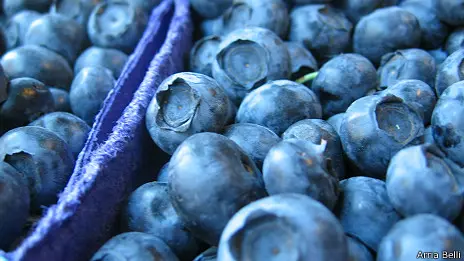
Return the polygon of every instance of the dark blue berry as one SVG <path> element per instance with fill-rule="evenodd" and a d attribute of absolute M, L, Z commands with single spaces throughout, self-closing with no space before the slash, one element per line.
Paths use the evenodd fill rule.
<path fill-rule="evenodd" d="M 27 126 L 14 129 L 4 134 L 0 139 L 0 161 L 4 161 L 26 176 L 31 196 L 31 211 L 38 212 L 44 206 L 49 206 L 56 203 L 58 195 L 65 187 L 73 171 L 75 161 L 71 151 L 66 143 L 56 134 L 44 128 L 32 126 Z"/>
<path fill-rule="evenodd" d="M 76 116 L 72 114 L 65 112 L 53 112 L 55 113 L 50 113 L 43 116 L 28 125 L 42 127 L 49 130 L 53 132 L 62 139 L 66 142 L 74 156 L 77 159 L 78 154 L 80 153 L 84 146 L 91 128 L 83 120 Z"/>
<path fill-rule="evenodd" d="M 406 10 L 394 6 L 378 9 L 372 13 L 361 18 L 354 31 L 353 42 L 353 47 L 354 51 L 366 57 L 375 64 L 380 63 L 382 56 L 388 53 L 393 52 L 399 49 L 403 49 L 419 47 L 421 42 L 421 28 L 419 22 L 415 16 Z"/>
<path fill-rule="evenodd" d="M 290 41 L 300 42 L 315 55 L 318 60 L 324 61 L 329 59 L 334 56 L 344 52 L 350 47 L 352 39 L 351 38 L 353 25 L 342 12 L 328 5 L 304 5 L 306 6 L 297 7 L 292 10 L 289 37 Z"/>
<path fill-rule="evenodd" d="M 90 260 L 92 261 L 115 260 L 120 260 L 143 261 L 150 260 L 159 261 L 179 261 L 179 260 L 166 243 L 157 237 L 149 234 L 138 232 L 129 232 L 120 234 L 112 238 L 103 245 L 93 256 Z"/>
<path fill-rule="evenodd" d="M 264 84 L 268 81 L 289 78 L 291 70 L 290 58 L 285 44 L 276 34 L 269 30 L 263 28 L 253 27 L 239 29 L 225 36 L 219 46 L 217 54 L 213 63 L 213 75 L 220 85 L 224 87 L 228 95 L 234 103 L 238 105 L 249 92 Z"/>
<path fill-rule="evenodd" d="M 26 125 L 35 120 L 46 113 L 53 112 L 55 109 L 53 97 L 49 89 L 41 82 L 31 78 L 18 78 L 12 80 L 9 85 L 7 101 L 0 105 L 0 124 L 9 129 Z"/>
<path fill-rule="evenodd" d="M 55 13 L 51 13 L 42 16 L 33 22 L 29 27 L 26 33 L 24 40 L 24 45 L 35 45 L 44 47 L 62 56 L 71 64 L 73 64 L 81 50 L 84 39 L 84 31 L 82 26 L 77 22 L 63 15 Z"/>
<path fill-rule="evenodd" d="M 267 196 L 264 186 L 261 173 L 254 163 L 240 148 L 236 143 L 224 136 L 212 133 L 200 133 L 192 136 L 185 140 L 177 149 L 170 160 L 168 184 L 171 201 L 175 209 L 185 226 L 197 237 L 212 245 L 217 245 L 224 228 L 232 216 L 244 206 L 256 200 Z"/>
<path fill-rule="evenodd" d="M 229 222 L 222 235 L 218 251 L 218 260 L 228 260 L 232 261 L 247 260 L 271 261 L 290 260 L 347 260 L 348 250 L 346 238 L 340 223 L 332 213 L 323 205 L 307 196 L 298 194 L 282 194 L 268 197 L 249 204 L 238 212 Z"/>
<path fill-rule="evenodd" d="M 248 123 L 238 123 L 229 126 L 224 130 L 223 135 L 224 135 L 238 144 L 245 153 L 247 153 L 260 169 L 262 168 L 263 161 L 271 148 L 276 144 L 282 139 L 269 129 L 265 127 L 256 124 Z"/>
<path fill-rule="evenodd" d="M 72 111 L 75 114 L 89 125 L 93 125 L 95 118 L 100 110 L 108 94 L 113 88 L 115 84 L 115 80 L 111 71 L 103 67 L 85 67 L 77 74 L 72 83 L 70 94 L 70 103 Z"/>
<path fill-rule="evenodd" d="M 103 48 L 92 46 L 82 52 L 80 56 L 78 57 L 74 66 L 74 73 L 77 75 L 83 68 L 88 67 L 97 67 L 99 66 L 104 67 L 112 71 L 114 78 L 118 78 L 123 70 L 125 65 L 128 60 L 128 56 L 124 53 L 118 50 L 114 49 Z"/>
<path fill-rule="evenodd" d="M 451 170 L 444 160 L 445 155 L 437 148 L 433 145 L 427 144 L 428 145 L 414 146 L 403 149 L 393 157 L 388 168 L 386 179 L 386 187 L 390 201 L 397 211 L 406 217 L 421 214 L 431 213 L 443 217 L 453 221 L 459 214 L 463 205 L 464 200 L 459 188 L 459 185 Z"/>
<path fill-rule="evenodd" d="M 90 16 L 87 27 L 87 31 L 90 39 L 93 44 L 100 47 L 118 49 L 128 54 L 132 53 L 142 35 L 145 28 L 145 23 L 146 17 L 137 12 L 137 10 L 128 3 L 119 1 L 113 1 L 115 2 L 102 3 L 94 8 Z"/>
<path fill-rule="evenodd" d="M 32 45 L 28 45 L 13 49 L 6 53 L 1 59 L 1 64 L 7 76 L 11 79 L 26 77 L 33 78 L 42 82 L 48 86 L 69 90 L 73 77 L 73 72 L 67 61 L 61 56 L 43 47 Z"/>
<path fill-rule="evenodd" d="M 198 242 L 189 231 L 185 229 L 179 217 L 176 213 L 170 201 L 168 193 L 167 183 L 150 182 L 139 187 L 131 194 L 123 214 L 123 228 L 129 231 L 142 232 L 155 236 L 163 240 L 181 260 L 192 260 L 199 250 Z"/>
<path fill-rule="evenodd" d="M 226 94 L 225 90 L 212 78 L 198 73 L 187 73 L 185 72 L 172 75 L 163 81 L 158 88 L 156 93 L 146 113 L 146 126 L 154 142 L 163 150 L 169 154 L 174 153 L 175 149 L 187 138 L 195 133 L 206 132 L 219 132 L 235 115 L 231 102 Z"/>
<path fill-rule="evenodd" d="M 464 250 L 464 236 L 456 227 L 446 220 L 437 216 L 429 214 L 422 214 L 407 218 L 397 223 L 388 233 L 383 239 L 379 247 L 377 255 L 377 261 L 407 261 L 419 259 L 430 260 L 446 260 L 451 257 L 449 255 L 446 259 L 444 255 L 454 254 L 454 259 L 460 259 L 461 254 Z"/>
<path fill-rule="evenodd" d="M 269 82 L 254 90 L 245 97 L 238 110 L 236 118 L 236 123 L 252 123 L 264 126 L 268 128 L 278 135 L 280 135 L 291 125 L 301 120 L 311 118 L 321 118 L 322 114 L 321 106 L 317 97 L 311 90 L 302 84 L 286 80 L 278 80 Z"/>
<path fill-rule="evenodd" d="M 0 209 L 0 249 L 7 249 L 11 246 L 12 242 L 20 236 L 29 215 L 30 201 L 30 195 L 28 186 L 24 175 L 5 162 L 0 162 L 0 205 L 2 206 Z"/>

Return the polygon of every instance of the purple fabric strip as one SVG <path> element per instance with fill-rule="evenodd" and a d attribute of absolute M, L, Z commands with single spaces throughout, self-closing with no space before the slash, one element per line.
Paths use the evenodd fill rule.
<path fill-rule="evenodd" d="M 117 119 L 121 116 L 123 110 L 130 102 L 133 94 L 141 82 L 148 68 L 150 61 L 159 50 L 164 42 L 172 15 L 173 9 L 173 0 L 165 0 L 154 10 L 151 16 L 146 30 L 134 52 L 129 58 L 122 73 L 117 82 L 115 87 L 108 95 L 101 110 L 97 116 L 86 143 L 76 162 L 76 169 L 73 173 L 79 173 L 79 169 L 88 161 L 92 154 L 91 152 L 104 140 L 107 139 L 112 127 Z M 70 181 L 71 184 L 79 176 L 74 174 Z"/>
<path fill-rule="evenodd" d="M 9 260 L 54 261 L 69 261 L 88 260 L 103 243 L 116 232 L 118 215 L 121 204 L 136 184 L 138 174 L 145 172 L 152 173 L 154 167 L 159 168 L 156 163 L 158 158 L 162 158 L 162 154 L 156 154 L 156 150 L 146 131 L 144 117 L 146 109 L 160 82 L 170 75 L 183 69 L 183 61 L 191 46 L 192 27 L 190 19 L 188 0 L 175 0 L 175 9 L 171 0 L 165 0 L 152 14 L 149 27 L 129 61 L 116 87 L 108 96 L 102 110 L 99 114 L 84 149 L 80 154 L 72 177 L 65 190 L 60 196 L 58 204 L 51 207 L 28 238 L 13 252 L 5 254 Z"/>

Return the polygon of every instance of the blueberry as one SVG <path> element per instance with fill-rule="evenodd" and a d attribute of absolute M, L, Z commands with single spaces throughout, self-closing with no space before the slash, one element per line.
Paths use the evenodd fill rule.
<path fill-rule="evenodd" d="M 333 214 L 321 204 L 304 195 L 294 194 L 283 194 L 268 197 L 252 203 L 240 210 L 229 222 L 222 235 L 218 251 L 218 260 L 247 260 L 266 261 L 289 260 L 347 260 L 347 241 L 339 222 Z"/>
<path fill-rule="evenodd" d="M 248 94 L 239 107 L 236 118 L 236 123 L 253 123 L 261 125 L 268 128 L 278 135 L 280 135 L 292 124 L 304 119 L 313 118 L 321 118 L 322 111 L 321 106 L 317 97 L 309 88 L 301 84 L 287 80 L 279 80 L 269 82 Z"/>
<path fill-rule="evenodd" d="M 338 0 L 334 0 L 335 7 L 340 8 L 350 20 L 354 24 L 358 23 L 361 18 L 371 13 L 376 10 L 376 9 L 396 5 L 398 0 Z"/>
<path fill-rule="evenodd" d="M 52 95 L 54 103 L 55 111 L 57 111 L 70 112 L 71 110 L 69 98 L 69 94 L 66 90 L 50 87 L 49 89 Z"/>
<path fill-rule="evenodd" d="M 43 15 L 32 23 L 27 30 L 24 41 L 24 45 L 35 45 L 44 47 L 62 56 L 71 64 L 74 62 L 81 50 L 84 39 L 84 31 L 81 25 L 72 19 L 57 13 L 50 13 L 52 14 Z"/>
<path fill-rule="evenodd" d="M 90 131 L 90 127 L 83 120 L 76 116 L 72 114 L 65 112 L 53 112 L 55 113 L 50 113 L 43 116 L 28 125 L 33 126 L 42 127 L 47 129 L 53 132 L 58 136 L 65 141 L 71 151 L 76 159 L 79 154 L 83 148 L 87 139 L 88 135 Z"/>
<path fill-rule="evenodd" d="M 436 0 L 437 16 L 443 21 L 451 25 L 456 26 L 460 26 L 464 25 L 464 10 L 463 6 L 464 4 L 464 0 Z"/>
<path fill-rule="evenodd" d="M 384 179 L 387 170 L 388 164 L 392 156 L 405 147 L 415 143 L 423 136 L 424 130 L 423 120 L 420 114 L 406 104 L 402 99 L 390 94 L 391 95 L 373 95 L 364 97 L 354 102 L 348 109 L 342 122 L 340 132 L 340 136 L 345 153 L 352 163 L 357 166 L 364 175 Z"/>
<path fill-rule="evenodd" d="M 100 110 L 108 94 L 113 88 L 115 84 L 115 80 L 111 71 L 103 67 L 85 67 L 77 74 L 72 83 L 70 94 L 70 103 L 73 113 L 83 120 L 89 125 L 93 125 L 95 118 Z"/>
<path fill-rule="evenodd" d="M 399 49 L 405 49 L 419 47 L 421 40 L 421 28 L 419 22 L 415 16 L 409 12 L 398 7 L 386 7 L 377 10 L 370 14 L 362 18 L 356 26 L 354 31 L 353 42 L 354 51 L 366 57 L 376 64 L 380 63 L 382 56 L 388 53 L 393 52 Z"/>
<path fill-rule="evenodd" d="M 430 260 L 446 260 L 451 257 L 446 255 L 454 254 L 454 259 L 460 259 L 460 253 L 464 251 L 464 238 L 458 229 L 446 220 L 437 216 L 429 214 L 422 214 L 410 217 L 399 222 L 392 228 L 382 241 L 377 256 L 377 261 L 407 261 L 419 259 Z"/>
<path fill-rule="evenodd" d="M 258 27 L 265 28 L 272 31 L 280 37 L 284 39 L 287 35 L 289 23 L 289 15 L 288 10 L 283 0 L 235 0 L 230 8 L 228 8 L 222 16 L 222 30 L 223 34 L 227 34 L 235 30 L 247 27 Z"/>
<path fill-rule="evenodd" d="M 384 88 L 385 90 L 385 87 L 380 88 L 378 85 L 376 88 L 369 90 L 366 94 L 366 96 L 375 95 L 379 94 Z"/>
<path fill-rule="evenodd" d="M 340 114 L 336 114 L 327 119 L 327 123 L 329 123 L 337 133 L 339 136 L 340 134 L 340 129 L 345 113 L 338 113 Z"/>
<path fill-rule="evenodd" d="M 348 261 L 374 261 L 374 258 L 372 254 L 368 248 L 361 242 L 357 239 L 349 236 L 347 236 L 348 250 Z"/>
<path fill-rule="evenodd" d="M 168 182 L 169 168 L 169 162 L 167 162 L 167 163 L 163 165 L 161 169 L 159 171 L 157 175 L 157 182 Z"/>
<path fill-rule="evenodd" d="M 327 118 L 338 113 L 344 112 L 350 105 L 354 101 L 362 97 L 371 89 L 377 87 L 377 78 L 376 69 L 370 61 L 361 55 L 355 54 L 343 54 L 333 58 L 323 65 L 315 79 L 313 80 L 311 88 L 319 98 L 321 102 L 324 117 Z"/>
<path fill-rule="evenodd" d="M 217 0 L 213 1 L 207 0 L 190 0 L 190 4 L 194 10 L 204 18 L 211 19 L 216 18 L 221 15 L 231 6 L 232 6 L 233 0 Z"/>
<path fill-rule="evenodd" d="M 54 111 L 54 104 L 53 97 L 49 89 L 41 82 L 31 78 L 18 78 L 11 81 L 9 85 L 9 91 L 7 100 L 2 104 L 0 106 L 0 123 L 5 127 L 6 125 L 8 130 L 9 129 L 26 125 L 31 122 L 40 117 L 42 115 Z"/>
<path fill-rule="evenodd" d="M 38 12 L 30 10 L 24 10 L 17 13 L 11 17 L 6 25 L 5 32 L 6 32 L 8 49 L 12 49 L 17 47 L 23 44 L 25 39 L 26 33 L 31 24 L 43 15 Z"/>
<path fill-rule="evenodd" d="M 4 70 L 2 66 L 0 64 L 0 107 L 2 102 L 3 103 L 8 97 L 8 87 L 10 83 L 9 82 L 8 76 L 6 75 Z"/>
<path fill-rule="evenodd" d="M 73 73 L 67 61 L 61 56 L 43 47 L 31 45 L 27 46 L 23 46 L 13 49 L 5 54 L 1 59 L 1 64 L 9 78 L 11 79 L 23 77 L 28 77 L 36 79 L 42 82 L 48 86 L 52 86 L 63 89 L 68 90 L 73 79 Z"/>
<path fill-rule="evenodd" d="M 437 15 L 437 9 L 435 5 L 436 0 L 412 0 L 401 3 L 400 7 L 409 12 L 413 14 L 417 19 L 420 25 L 421 31 L 421 46 L 426 49 L 435 49 L 441 47 L 447 36 L 449 31 L 448 27 L 445 23 L 441 22 Z"/>
<path fill-rule="evenodd" d="M 27 126 L 14 129 L 4 134 L 0 139 L 0 160 L 12 165 L 15 169 L 24 174 L 27 178 L 30 192 L 31 192 L 31 209 L 35 212 L 39 211 L 42 206 L 49 206 L 57 202 L 57 194 L 62 191 L 71 175 L 73 170 L 75 161 L 71 151 L 66 143 L 56 134 L 44 128 L 32 126 Z"/>
<path fill-rule="evenodd" d="M 128 60 L 128 56 L 124 53 L 116 49 L 103 48 L 92 46 L 87 49 L 81 53 L 79 57 L 78 57 L 74 66 L 74 73 L 77 75 L 83 68 L 88 67 L 95 67 L 99 66 L 104 67 L 112 71 L 113 75 L 116 79 L 119 77 L 123 70 L 125 65 Z"/>
<path fill-rule="evenodd" d="M 219 46 L 217 55 L 213 62 L 213 75 L 220 85 L 224 87 L 228 95 L 235 104 L 239 104 L 247 93 L 268 81 L 289 78 L 291 69 L 290 64 L 290 58 L 286 47 L 283 41 L 275 34 L 271 31 L 263 28 L 253 27 L 236 30 L 225 37 Z"/>
<path fill-rule="evenodd" d="M 94 45 L 101 47 L 118 49 L 128 54 L 132 53 L 143 33 L 145 26 L 146 17 L 138 13 L 129 3 L 116 1 L 107 3 L 103 2 L 94 8 L 89 19 L 87 27 L 88 34 L 91 41 Z"/>
<path fill-rule="evenodd" d="M 371 249 L 376 251 L 381 240 L 388 232 L 394 224 L 398 222 L 401 218 L 394 208 L 389 199 L 387 193 L 385 182 L 377 179 L 366 177 L 353 177 L 340 182 L 341 193 L 337 208 L 337 212 L 346 234 L 356 238 Z"/>
<path fill-rule="evenodd" d="M 212 64 L 214 60 L 221 41 L 221 37 L 216 35 L 211 35 L 203 38 L 197 41 L 194 45 L 190 53 L 190 69 L 192 72 L 199 73 L 212 77 Z"/>
<path fill-rule="evenodd" d="M 440 150 L 433 145 L 427 144 L 426 145 L 414 146 L 406 148 L 397 153 L 392 159 L 388 168 L 386 180 L 386 187 L 390 201 L 398 212 L 407 217 L 419 214 L 428 213 L 438 215 L 451 220 L 455 219 L 459 214 L 463 204 L 463 198 L 460 192 L 458 184 L 453 174 L 443 159 L 445 156 Z"/>
<path fill-rule="evenodd" d="M 217 247 L 210 247 L 210 248 L 206 250 L 196 257 L 193 261 L 217 261 L 217 251 L 218 251 Z"/>
<path fill-rule="evenodd" d="M 435 144 L 435 141 L 433 137 L 433 131 L 432 126 L 428 126 L 425 130 L 424 135 L 424 144 Z"/>
<path fill-rule="evenodd" d="M 382 94 L 386 95 L 391 94 L 403 99 L 405 103 L 412 107 L 417 111 L 421 113 L 425 125 L 429 124 L 431 119 L 432 113 L 436 104 L 437 99 L 434 91 L 430 86 L 423 82 L 419 80 L 402 80 L 382 91 Z"/>
<path fill-rule="evenodd" d="M 4 162 L 0 162 L 0 205 L 2 206 L 0 209 L 0 232 L 1 236 L 0 241 L 0 249 L 5 249 L 9 248 L 12 242 L 20 236 L 29 215 L 30 201 L 30 195 L 26 180 L 24 176 L 10 165 Z"/>
<path fill-rule="evenodd" d="M 463 168 L 464 164 L 464 124 L 462 121 L 462 113 L 464 113 L 464 81 L 460 81 L 447 88 L 439 99 L 432 114 L 432 131 L 434 139 L 437 145 L 446 153 L 448 158 L 454 161 Z"/>
<path fill-rule="evenodd" d="M 176 213 L 170 201 L 167 187 L 167 183 L 150 182 L 143 185 L 136 189 L 130 196 L 127 204 L 123 213 L 123 228 L 129 231 L 143 232 L 157 237 L 163 240 L 181 260 L 192 260 L 198 251 L 198 247 L 197 240 L 184 227 L 179 217 Z"/>
<path fill-rule="evenodd" d="M 239 147 L 236 143 L 224 136 L 213 133 L 200 133 L 192 136 L 185 140 L 177 149 L 170 160 L 168 184 L 169 192 L 172 203 L 176 211 L 187 228 L 197 237 L 212 245 L 217 246 L 221 234 L 229 219 L 240 209 L 251 202 L 266 196 L 262 175 L 254 163 Z"/>
<path fill-rule="evenodd" d="M 329 59 L 333 56 L 345 52 L 351 44 L 351 37 L 353 26 L 343 13 L 333 8 L 329 5 L 308 5 L 297 7 L 293 9 L 290 15 L 291 19 L 289 38 L 291 41 L 300 42 L 315 55 L 318 60 L 325 60 Z"/>
<path fill-rule="evenodd" d="M 436 0 L 397 0 L 397 5 L 402 6 L 402 5 L 406 5 L 414 3 L 419 3 L 419 4 L 428 8 L 436 8 Z"/>
<path fill-rule="evenodd" d="M 54 2 L 54 8 L 56 12 L 72 19 L 79 23 L 83 28 L 84 31 L 86 31 L 86 27 L 91 13 L 94 8 L 99 4 L 106 0 L 60 0 Z"/>
<path fill-rule="evenodd" d="M 202 21 L 200 27 L 202 34 L 204 37 L 208 36 L 217 35 L 221 35 L 222 33 L 223 22 L 221 18 L 222 17 L 214 19 L 206 20 Z"/>
<path fill-rule="evenodd" d="M 447 165 L 450 169 L 456 179 L 457 183 L 458 183 L 460 192 L 463 197 L 464 197 L 464 167 L 458 164 L 454 161 L 448 157 L 444 157 L 443 159 L 446 163 Z M 462 211 L 463 209 L 463 213 L 460 214 L 463 215 L 464 215 L 464 207 L 463 205 Z"/>
<path fill-rule="evenodd" d="M 464 27 L 460 27 L 460 28 L 455 29 L 449 36 L 446 43 L 446 51 L 449 53 L 453 53 L 461 48 L 461 49 L 464 48 Z"/>
<path fill-rule="evenodd" d="M 454 83 L 464 80 L 464 48 L 462 48 L 457 51 L 449 55 L 446 59 L 440 66 L 437 72 L 435 84 L 435 88 L 438 96 L 440 96 L 444 90 Z"/>
<path fill-rule="evenodd" d="M 139 232 L 128 232 L 117 235 L 108 241 L 95 253 L 91 259 L 91 261 L 113 260 L 119 260 L 142 261 L 151 260 L 156 261 L 160 260 L 165 261 L 177 261 L 179 260 L 166 243 L 159 238 L 155 236 Z"/>
<path fill-rule="evenodd" d="M 80 24 L 82 29 L 84 33 L 84 38 L 82 43 L 82 47 L 85 48 L 91 45 L 89 37 L 87 31 L 87 26 L 92 10 L 99 4 L 105 2 L 105 0 L 59 0 L 54 2 L 51 12 L 60 14 L 65 16 L 75 21 Z"/>
<path fill-rule="evenodd" d="M 316 60 L 310 51 L 305 48 L 303 44 L 295 42 L 285 42 L 290 56 L 291 70 L 291 75 L 290 79 L 295 81 L 308 74 L 319 70 L 318 65 Z"/>
<path fill-rule="evenodd" d="M 336 1 L 332 0 L 286 0 L 286 2 L 287 2 L 294 5 L 299 6 L 303 5 L 316 4 L 331 3 Z"/>
<path fill-rule="evenodd" d="M 17 13 L 24 10 L 31 10 L 43 13 L 47 12 L 53 2 L 53 0 L 3 0 L 3 10 L 6 15 L 11 17 L 12 16 Z"/>
<path fill-rule="evenodd" d="M 308 141 L 316 145 L 319 145 L 326 141 L 327 144 L 324 153 L 325 157 L 330 160 L 330 165 L 329 167 L 339 179 L 343 179 L 345 175 L 345 169 L 343 159 L 343 151 L 338 133 L 335 130 L 328 122 L 318 119 L 305 119 L 307 120 L 302 120 L 290 126 L 282 135 L 284 140 L 291 139 L 298 139 Z"/>
<path fill-rule="evenodd" d="M 433 50 L 429 50 L 428 52 L 435 60 L 436 68 L 438 69 L 441 64 L 445 61 L 448 56 L 448 54 L 445 50 L 441 49 L 437 49 Z"/>
<path fill-rule="evenodd" d="M 231 103 L 223 88 L 212 78 L 202 74 L 182 72 L 171 76 L 164 80 L 159 86 L 155 95 L 150 104 L 146 114 L 146 126 L 154 142 L 164 151 L 169 154 L 174 153 L 175 149 L 188 137 L 201 132 L 218 132 L 228 123 L 231 116 Z"/>
<path fill-rule="evenodd" d="M 423 50 L 419 49 L 407 49 L 405 50 L 399 50 L 384 55 L 381 60 L 381 64 L 378 70 L 378 74 L 380 83 L 380 87 L 389 87 L 401 80 L 416 79 L 424 82 L 433 88 L 437 69 L 434 58 L 430 54 Z"/>
<path fill-rule="evenodd" d="M 266 189 L 270 195 L 289 193 L 305 194 L 322 203 L 329 209 L 333 209 L 337 201 L 339 193 L 338 184 L 339 180 L 332 167 L 331 159 L 327 158 L 325 153 L 327 142 L 323 141 L 319 146 L 307 140 L 287 139 L 272 147 L 265 159 L 263 167 L 263 175 Z"/>
<path fill-rule="evenodd" d="M 249 157 L 255 162 L 259 169 L 261 169 L 264 160 L 270 149 L 282 139 L 269 129 L 265 127 L 256 124 L 246 123 L 238 123 L 229 126 L 224 129 L 223 135 L 234 141 Z"/>

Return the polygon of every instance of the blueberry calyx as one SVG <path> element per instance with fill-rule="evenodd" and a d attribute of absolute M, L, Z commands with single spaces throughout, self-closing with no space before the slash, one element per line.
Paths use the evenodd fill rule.
<path fill-rule="evenodd" d="M 299 230 L 286 220 L 273 213 L 268 213 L 264 211 L 258 211 L 250 215 L 240 229 L 233 234 L 230 239 L 229 244 L 232 256 L 234 256 L 235 260 L 254 259 L 256 253 L 254 247 L 260 247 L 263 253 L 269 252 L 272 256 L 276 256 L 284 252 L 288 255 L 298 257 L 299 255 L 295 248 L 291 247 L 287 248 L 281 245 L 275 244 L 271 244 L 267 246 L 258 243 L 263 239 L 263 234 L 257 233 L 257 232 L 272 228 L 274 236 L 280 233 L 285 238 L 288 245 L 293 246 L 298 241 L 294 231 Z M 249 231 L 254 231 L 254 233 L 246 233 Z"/>
<path fill-rule="evenodd" d="M 434 157 L 439 159 L 442 160 L 446 157 L 445 153 L 440 150 L 437 146 L 436 144 L 427 143 L 422 146 L 421 147 L 421 148 L 426 159 L 426 165 L 429 169 L 431 167 L 432 163 L 430 160 L 431 159 Z M 451 170 L 450 169 L 448 173 L 454 177 L 454 176 L 451 172 Z"/>
<path fill-rule="evenodd" d="M 128 21 L 132 21 L 135 15 L 134 10 L 134 9 L 125 3 L 123 2 L 106 3 L 105 2 L 97 6 L 94 11 L 97 15 L 101 15 L 105 13 L 107 8 L 111 5 L 127 5 L 125 10 L 129 11 L 125 13 L 131 17 L 129 17 L 124 20 L 124 24 L 121 24 L 117 27 L 112 26 L 113 30 L 104 30 L 102 29 L 106 27 L 100 23 L 104 23 L 104 21 L 98 22 L 100 19 L 97 18 L 96 26 L 99 31 L 105 33 L 108 37 L 115 38 L 116 38 L 125 34 L 131 25 L 132 24 Z M 114 23 L 118 20 L 115 16 L 111 16 L 110 21 Z M 101 18 L 102 21 L 105 18 Z"/>
<path fill-rule="evenodd" d="M 28 173 L 24 176 L 26 179 L 28 185 L 30 189 L 31 198 L 35 198 L 40 190 L 41 190 L 41 186 L 40 181 L 42 177 L 37 172 L 35 168 L 31 167 L 35 165 L 31 154 L 25 151 L 20 149 L 16 149 L 4 155 L 2 161 L 10 165 L 20 173 Z"/>
<path fill-rule="evenodd" d="M 157 123 L 162 129 L 166 129 L 178 132 L 184 132 L 188 130 L 200 104 L 201 98 L 197 91 L 188 84 L 184 79 L 176 78 L 172 82 L 167 84 L 165 89 L 159 91 L 156 95 L 156 99 L 159 111 L 156 119 Z"/>
<path fill-rule="evenodd" d="M 403 99 L 397 96 L 390 94 L 386 94 L 375 107 L 375 114 L 377 127 L 385 132 L 389 136 L 399 143 L 403 144 L 407 144 L 413 141 L 417 136 L 418 129 L 415 128 L 415 120 L 418 120 L 407 112 L 410 110 L 418 115 L 420 114 L 411 107 L 405 104 Z"/>
<path fill-rule="evenodd" d="M 269 55 L 265 48 L 256 42 L 248 40 L 238 39 L 219 52 L 216 58 L 220 67 L 232 81 L 240 86 L 243 86 L 247 91 L 258 87 L 265 83 L 266 79 L 266 75 L 268 75 L 268 66 L 267 61 L 269 61 Z"/>
<path fill-rule="evenodd" d="M 457 146 L 461 141 L 461 137 L 456 133 L 455 132 L 453 127 L 450 123 L 445 126 L 434 126 L 432 127 L 432 131 L 436 133 L 438 138 L 439 137 L 443 140 L 442 142 L 445 148 L 453 148 Z"/>

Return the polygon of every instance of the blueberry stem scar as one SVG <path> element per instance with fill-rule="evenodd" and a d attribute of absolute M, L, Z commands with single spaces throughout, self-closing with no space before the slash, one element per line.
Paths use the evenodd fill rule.
<path fill-rule="evenodd" d="M 298 83 L 303 84 L 314 79 L 318 74 L 318 72 L 313 72 L 308 74 L 307 74 L 300 78 L 295 81 Z"/>

